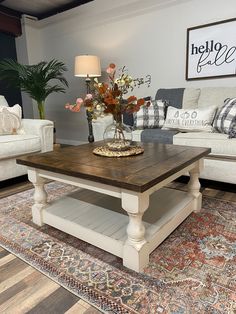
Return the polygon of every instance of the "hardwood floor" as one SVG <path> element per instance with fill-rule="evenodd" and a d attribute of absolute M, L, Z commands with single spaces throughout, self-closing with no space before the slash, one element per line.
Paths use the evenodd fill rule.
<path fill-rule="evenodd" d="M 0 182 L 0 198 L 6 197 L 14 194 L 22 192 L 33 187 L 32 183 L 28 181 L 27 176 L 25 176 L 27 175 L 16 178 L 15 178 Z"/>
<path fill-rule="evenodd" d="M 15 256 L 0 247 L 0 313 L 7 314 L 21 314 L 25 313 L 29 314 L 42 314 L 46 313 L 55 314 L 60 314 L 64 313 L 69 314 L 97 314 L 101 312 L 68 291 Z M 236 203 L 236 193 L 221 190 L 204 186 L 202 189 L 203 194 L 208 196 L 230 201 Z M 15 193 L 25 190 L 29 187 L 27 182 L 21 182 L 7 188 L 7 187 L 0 190 L 0 198 Z M 175 182 L 171 184 L 171 188 L 186 189 L 186 185 L 180 182 Z"/>
<path fill-rule="evenodd" d="M 97 314 L 102 313 L 95 308 L 59 285 L 12 254 L 0 247 L 0 313 L 3 314 L 58 314 Z M 24 191 L 34 186 L 28 181 L 26 176 L 25 176 L 18 179 L 10 180 L 0 187 L 0 198 Z"/>
<path fill-rule="evenodd" d="M 69 314 L 98 314 L 100 312 L 79 298 L 45 276 L 21 260 L 0 247 L 0 313 L 5 314 L 19 314 L 23 313 L 32 314 L 42 314 L 46 313 L 55 314 L 60 314 L 64 313 Z"/>

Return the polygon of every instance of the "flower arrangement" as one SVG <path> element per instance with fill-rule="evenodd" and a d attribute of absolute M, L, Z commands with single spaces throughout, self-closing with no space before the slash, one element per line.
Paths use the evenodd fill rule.
<path fill-rule="evenodd" d="M 124 99 L 124 95 L 128 93 L 128 92 L 132 92 L 135 87 L 138 87 L 143 84 L 147 84 L 149 88 L 151 80 L 151 75 L 147 75 L 144 80 L 144 78 L 133 78 L 128 74 L 125 66 L 121 69 L 119 74 L 116 79 L 116 65 L 113 63 L 111 63 L 106 70 L 108 77 L 108 82 L 103 82 L 99 83 L 95 77 L 92 88 L 92 92 L 86 95 L 84 99 L 80 98 L 77 99 L 74 105 L 67 103 L 64 107 L 74 112 L 79 112 L 82 105 L 92 114 L 92 117 L 96 119 L 101 113 L 107 114 L 109 113 L 113 115 L 114 118 L 118 123 L 121 118 L 122 113 L 126 112 L 131 113 L 139 111 L 140 107 L 146 103 L 143 98 L 138 98 L 132 95 Z M 148 103 L 145 105 L 150 105 Z"/>
<path fill-rule="evenodd" d="M 106 142 L 106 149 L 117 152 L 130 150 L 132 141 L 132 133 L 130 128 L 122 123 L 122 116 L 123 112 L 132 113 L 139 111 L 140 107 L 144 105 L 150 106 L 150 102 L 146 102 L 143 98 L 138 98 L 132 95 L 126 98 L 124 97 L 127 93 L 132 92 L 135 87 L 139 87 L 141 85 L 146 83 L 149 88 L 152 76 L 148 75 L 144 78 L 132 78 L 128 73 L 126 67 L 120 69 L 118 77 L 116 77 L 116 65 L 112 62 L 106 70 L 108 77 L 108 82 L 100 82 L 95 78 L 91 89 L 91 93 L 87 94 L 84 99 L 80 98 L 77 99 L 74 105 L 66 103 L 65 108 L 78 113 L 83 105 L 87 109 L 87 114 L 94 119 L 103 114 L 112 114 L 114 119 L 114 123 L 107 127 L 104 133 L 104 139 Z"/>

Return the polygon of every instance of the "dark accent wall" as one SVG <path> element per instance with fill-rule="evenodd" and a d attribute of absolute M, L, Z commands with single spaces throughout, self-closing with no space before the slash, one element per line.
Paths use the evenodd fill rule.
<path fill-rule="evenodd" d="M 16 49 L 15 40 L 15 36 L 0 32 L 0 60 L 4 59 L 5 58 L 10 58 L 16 60 L 17 60 Z M 21 93 L 19 89 L 12 88 L 7 86 L 6 82 L 2 81 L 0 77 L 0 95 L 4 95 L 7 100 L 9 105 L 12 106 L 17 103 L 21 105 L 22 107 L 22 102 Z"/>

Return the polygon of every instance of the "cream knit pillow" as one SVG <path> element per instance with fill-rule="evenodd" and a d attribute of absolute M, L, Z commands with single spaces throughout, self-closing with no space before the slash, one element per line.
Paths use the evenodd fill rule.
<path fill-rule="evenodd" d="M 0 95 L 0 106 L 3 106 L 8 107 L 8 104 L 6 98 L 2 95 Z"/>
<path fill-rule="evenodd" d="M 21 107 L 17 104 L 12 107 L 0 106 L 0 135 L 15 134 L 20 134 L 22 133 L 21 126 L 21 122 L 22 112 Z"/>

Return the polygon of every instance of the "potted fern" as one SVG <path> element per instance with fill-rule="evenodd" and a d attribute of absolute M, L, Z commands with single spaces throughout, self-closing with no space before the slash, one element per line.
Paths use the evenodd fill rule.
<path fill-rule="evenodd" d="M 14 60 L 10 59 L 5 59 L 0 62 L 0 80 L 4 80 L 9 86 L 16 87 L 21 89 L 21 91 L 25 92 L 33 99 L 37 102 L 39 113 L 40 119 L 45 119 L 45 101 L 47 97 L 51 94 L 55 92 L 65 92 L 65 86 L 68 87 L 68 83 L 63 74 L 67 69 L 64 63 L 54 59 L 48 62 L 44 61 L 38 63 L 34 65 L 23 65 Z M 57 81 L 61 84 L 51 84 L 52 81 Z"/>

